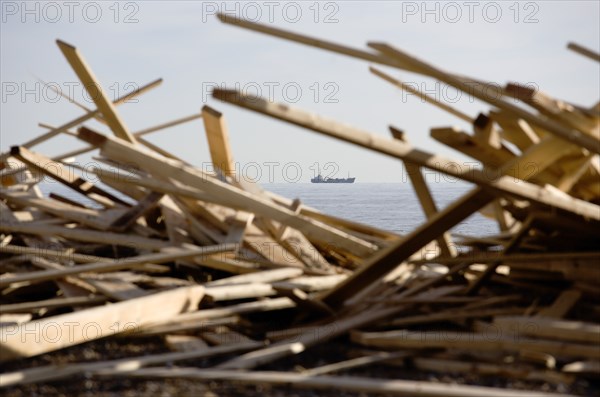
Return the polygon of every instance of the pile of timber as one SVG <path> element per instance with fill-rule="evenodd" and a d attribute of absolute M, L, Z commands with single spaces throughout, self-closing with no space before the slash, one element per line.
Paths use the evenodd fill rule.
<path fill-rule="evenodd" d="M 158 80 L 114 101 L 109 100 L 77 48 L 58 40 L 60 49 L 96 104 L 81 116 L 58 127 L 43 125 L 49 132 L 1 154 L 0 299 L 0 361 L 11 370 L 0 373 L 0 387 L 23 387 L 27 384 L 57 382 L 80 374 L 96 378 L 172 378 L 419 396 L 524 396 L 553 395 L 540 389 L 574 393 L 570 385 L 584 384 L 593 391 L 600 372 L 600 278 L 598 245 L 600 234 L 600 106 L 581 107 L 518 84 L 501 86 L 447 72 L 387 44 L 369 42 L 369 52 L 221 15 L 225 23 L 432 78 L 470 94 L 491 106 L 491 111 L 472 117 L 371 66 L 371 72 L 400 89 L 407 90 L 472 125 L 472 133 L 455 128 L 432 128 L 431 137 L 480 162 L 480 168 L 460 168 L 460 162 L 412 147 L 402 131 L 391 126 L 391 138 L 365 131 L 292 107 L 220 88 L 212 93 L 216 99 L 390 156 L 402 161 L 428 220 L 409 234 L 403 236 L 326 214 L 242 180 L 235 172 L 224 115 L 206 105 L 200 113 L 132 133 L 118 115 L 117 106 L 159 84 Z M 119 341 L 150 337 L 161 337 L 172 352 L 136 355 L 118 359 L 40 365 L 34 358 L 42 355 L 51 363 L 53 356 L 104 337 Z M 216 172 L 207 173 L 146 140 L 144 135 L 201 118 Z M 395 379 L 351 375 L 358 367 L 398 366 L 421 372 L 479 376 L 505 386 L 518 379 L 528 390 L 409 380 L 399 371 Z M 422 166 L 472 183 L 474 189 L 439 211 L 421 171 Z M 348 355 L 311 368 L 286 367 L 286 357 L 309 357 L 316 347 L 329 341 L 341 343 Z M 477 211 L 497 221 L 499 233 L 493 236 L 455 236 L 449 230 Z M 49 158 L 34 147 L 61 134 L 84 144 L 69 152 Z M 96 166 L 81 168 L 72 158 L 92 153 Z M 107 126 L 107 133 L 100 133 L 81 124 L 93 119 Z M 570 48 L 599 62 L 600 56 L 573 43 Z M 61 186 L 45 196 L 41 188 Z"/>

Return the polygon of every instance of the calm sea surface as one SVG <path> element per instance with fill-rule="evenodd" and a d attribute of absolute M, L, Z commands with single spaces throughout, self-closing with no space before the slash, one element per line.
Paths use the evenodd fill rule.
<path fill-rule="evenodd" d="M 323 212 L 367 224 L 398 233 L 406 234 L 422 223 L 425 219 L 422 209 L 410 183 L 403 184 L 381 183 L 327 184 L 295 183 L 276 183 L 261 185 L 266 189 L 290 198 L 299 198 L 302 202 Z M 472 187 L 462 183 L 431 183 L 430 188 L 439 210 L 443 208 L 468 191 Z M 481 236 L 493 234 L 498 232 L 497 223 L 493 222 L 477 213 L 470 217 L 453 229 L 454 233 L 464 234 L 472 236 Z"/>

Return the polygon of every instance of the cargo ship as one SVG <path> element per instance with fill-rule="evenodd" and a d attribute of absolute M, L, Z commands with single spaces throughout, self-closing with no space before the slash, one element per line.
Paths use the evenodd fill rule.
<path fill-rule="evenodd" d="M 320 174 L 315 177 L 311 179 L 311 183 L 354 183 L 354 182 L 356 178 L 354 177 L 342 178 L 334 178 L 322 177 Z"/>

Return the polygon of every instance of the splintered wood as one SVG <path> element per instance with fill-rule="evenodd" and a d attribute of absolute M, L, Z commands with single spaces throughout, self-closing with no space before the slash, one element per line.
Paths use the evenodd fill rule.
<path fill-rule="evenodd" d="M 459 162 L 411 146 L 408 133 L 391 126 L 392 137 L 359 129 L 299 109 L 224 89 L 214 89 L 213 98 L 400 160 L 404 165 L 427 220 L 405 236 L 323 213 L 300 202 L 268 192 L 236 175 L 225 115 L 206 105 L 195 114 L 132 133 L 118 113 L 117 106 L 159 84 L 160 79 L 111 103 L 77 47 L 56 41 L 72 69 L 93 97 L 96 108 L 21 145 L 8 148 L 0 155 L 1 360 L 0 388 L 55 381 L 85 374 L 102 380 L 108 377 L 171 378 L 418 396 L 529 396 L 564 395 L 599 378 L 600 358 L 600 159 L 600 112 L 597 106 L 575 105 L 513 82 L 503 87 L 446 71 L 384 43 L 369 43 L 370 50 L 357 49 L 223 15 L 218 18 L 225 23 L 431 78 L 470 94 L 491 106 L 491 110 L 473 117 L 406 84 L 400 79 L 372 66 L 369 71 L 398 89 L 405 90 L 473 126 L 471 132 L 454 127 L 433 128 L 430 137 L 481 163 L 477 169 L 456 167 Z M 214 172 L 207 172 L 150 143 L 142 136 L 201 118 Z M 165 352 L 83 362 L 55 357 L 106 338 L 121 342 L 152 337 L 163 338 Z M 495 387 L 444 384 L 406 375 L 385 380 L 363 376 L 374 365 L 416 371 L 494 379 Z M 472 183 L 473 189 L 443 209 L 438 207 L 423 175 L 423 167 Z M 478 211 L 497 222 L 499 234 L 491 236 L 456 236 L 450 229 Z M 86 145 L 57 156 L 45 156 L 36 146 L 61 134 Z M 308 358 L 328 341 L 343 351 L 343 360 L 324 356 L 325 364 L 294 366 L 286 357 Z M 95 167 L 82 169 L 71 158 L 95 151 Z M 573 43 L 568 48 L 598 62 L 597 53 Z M 104 134 L 81 124 L 93 118 L 108 127 Z M 202 367 L 190 367 L 191 359 L 204 359 Z M 516 380 L 528 390 L 511 389 Z M 257 367 L 276 364 L 277 372 Z"/>

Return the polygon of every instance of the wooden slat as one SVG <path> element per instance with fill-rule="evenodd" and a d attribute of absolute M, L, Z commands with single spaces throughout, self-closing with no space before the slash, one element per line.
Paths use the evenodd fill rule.
<path fill-rule="evenodd" d="M 176 314 L 195 308 L 204 294 L 204 289 L 201 285 L 176 289 L 113 304 L 33 321 L 10 329 L 2 328 L 3 342 L 0 346 L 0 361 L 4 361 L 18 358 L 30 357 L 82 343 L 91 340 L 116 334 L 128 330 L 125 325 L 135 329 L 145 324 L 160 322 L 165 320 Z M 33 335 L 27 331 L 29 326 L 33 329 L 44 329 L 49 326 L 57 329 L 56 338 L 47 338 Z M 85 331 L 92 323 L 95 329 L 89 332 Z M 116 322 L 124 326 L 115 327 Z M 80 327 L 71 330 L 75 324 Z M 157 305 L 161 306 L 161 310 L 156 310 Z M 161 304 L 169 301 L 169 305 Z"/>
<path fill-rule="evenodd" d="M 96 186 L 92 183 L 74 174 L 72 170 L 67 169 L 64 165 L 38 153 L 35 153 L 23 147 L 15 146 L 11 148 L 11 155 L 26 163 L 30 168 L 50 177 L 68 187 L 107 207 L 111 207 L 118 203 L 126 206 L 130 206 L 126 202 L 106 191 Z"/>
<path fill-rule="evenodd" d="M 201 171 L 181 164 L 172 160 L 161 157 L 152 153 L 139 150 L 132 145 L 102 135 L 85 128 L 81 128 L 78 137 L 100 147 L 102 152 L 122 161 L 129 161 L 145 167 L 148 171 L 165 178 L 172 178 L 219 196 L 222 203 L 239 209 L 257 213 L 286 223 L 305 233 L 308 238 L 313 238 L 324 241 L 360 256 L 365 256 L 375 251 L 377 247 L 367 242 L 340 231 L 320 222 L 296 214 L 288 209 L 274 205 L 273 203 L 259 197 L 254 196 L 215 179 L 204 175 Z"/>
<path fill-rule="evenodd" d="M 569 49 L 593 60 L 600 62 L 600 54 L 594 51 L 573 42 L 570 42 L 567 47 Z"/>
<path fill-rule="evenodd" d="M 388 155 L 395 158 L 399 158 L 433 170 L 490 188 L 535 202 L 552 206 L 583 215 L 591 219 L 600 220 L 600 208 L 596 205 L 575 198 L 561 196 L 526 182 L 515 183 L 514 178 L 508 177 L 494 177 L 499 175 L 492 170 L 479 170 L 468 167 L 455 167 L 461 161 L 455 161 L 422 151 L 400 141 L 386 138 L 297 109 L 287 105 L 272 103 L 260 98 L 250 97 L 235 91 L 215 89 L 212 94 L 217 99 L 243 107 L 308 129 Z"/>
<path fill-rule="evenodd" d="M 409 348 L 440 348 L 459 349 L 469 351 L 496 351 L 507 352 L 532 351 L 546 353 L 561 357 L 569 357 L 600 358 L 600 347 L 579 343 L 566 343 L 542 339 L 534 339 L 522 337 L 515 338 L 510 335 L 493 335 L 482 333 L 478 333 L 443 331 L 428 331 L 420 332 L 414 331 L 400 330 L 397 331 L 373 332 L 369 333 L 357 332 L 352 333 L 352 340 L 358 343 L 373 347 L 402 349 Z"/>
<path fill-rule="evenodd" d="M 202 116 L 213 165 L 217 169 L 222 171 L 224 175 L 235 177 L 235 166 L 232 153 L 229 142 L 228 132 L 224 116 L 216 110 L 208 106 L 202 107 Z"/>
<path fill-rule="evenodd" d="M 432 218 L 438 211 L 437 207 L 422 172 L 421 167 L 412 163 L 404 161 L 403 163 L 405 168 L 424 213 L 427 219 Z M 446 232 L 436 239 L 442 254 L 448 256 L 455 256 L 457 252 L 455 247 L 453 246 L 451 237 L 449 232 Z M 402 132 L 390 126 L 390 131 L 393 137 L 406 143 L 407 141 Z"/>
<path fill-rule="evenodd" d="M 589 150 L 594 153 L 600 153 L 600 135 L 591 136 L 566 127 L 542 116 L 531 113 L 524 109 L 505 100 L 497 95 L 491 94 L 481 87 L 467 84 L 454 76 L 386 44 L 382 43 L 369 43 L 368 45 L 389 57 L 396 59 L 401 63 L 410 64 L 412 70 L 416 70 L 420 73 L 435 78 L 467 93 L 468 93 L 481 100 L 487 102 L 516 116 L 553 134 L 567 142 L 576 144 Z"/>
<path fill-rule="evenodd" d="M 33 282 L 61 278 L 70 275 L 79 274 L 89 272 L 105 272 L 129 268 L 133 266 L 148 263 L 162 263 L 180 259 L 231 251 L 235 247 L 232 245 L 224 244 L 215 246 L 181 249 L 183 248 L 169 248 L 168 252 L 142 255 L 135 257 L 121 259 L 117 261 L 92 263 L 66 268 L 59 270 L 50 270 L 35 272 L 31 272 L 0 279 L 0 287 L 19 282 Z"/>
<path fill-rule="evenodd" d="M 177 378 L 190 379 L 198 381 L 212 381 L 216 380 L 259 385 L 284 385 L 299 388 L 334 390 L 404 396 L 453 397 L 553 397 L 576 397 L 572 395 L 549 393 L 528 390 L 524 391 L 476 386 L 390 379 L 375 379 L 357 376 L 333 376 L 323 375 L 313 376 L 288 372 L 262 371 L 255 371 L 249 372 L 191 368 L 179 368 L 158 367 L 136 370 L 125 374 L 131 376 L 156 379 L 161 378 Z M 104 371 L 104 375 L 111 376 L 119 375 L 117 371 Z"/>
<path fill-rule="evenodd" d="M 98 82 L 91 69 L 87 64 L 77 49 L 73 46 L 57 39 L 57 44 L 67 60 L 77 75 L 99 110 L 104 117 L 107 123 L 115 135 L 120 138 L 132 143 L 136 142 L 135 137 L 130 133 L 118 114 L 115 107 L 106 94 Z"/>
<path fill-rule="evenodd" d="M 199 350 L 154 354 L 137 356 L 114 360 L 93 362 L 85 362 L 55 365 L 51 365 L 14 372 L 0 374 L 0 387 L 4 387 L 25 384 L 40 382 L 45 382 L 62 379 L 92 371 L 98 371 L 104 369 L 111 369 L 123 371 L 133 371 L 148 365 L 153 365 L 186 360 L 206 358 L 221 355 L 236 353 L 246 351 L 261 346 L 261 342 L 244 342 L 236 345 L 218 346 L 203 350 Z"/>

